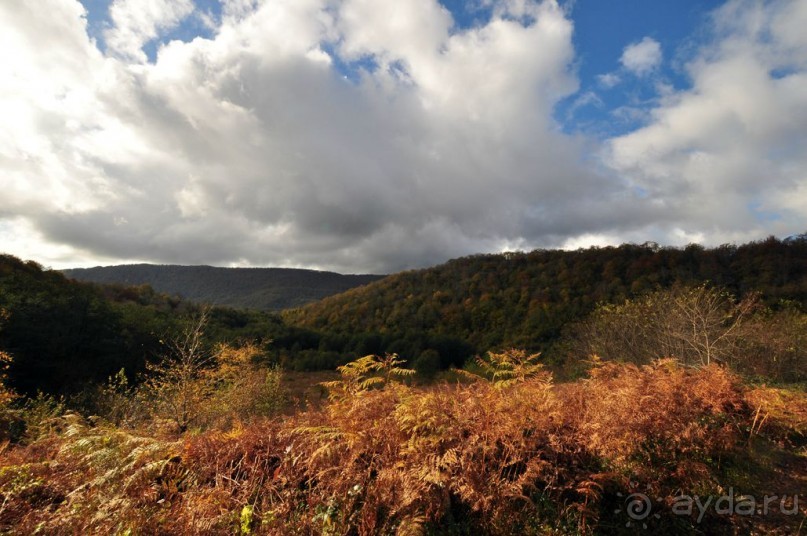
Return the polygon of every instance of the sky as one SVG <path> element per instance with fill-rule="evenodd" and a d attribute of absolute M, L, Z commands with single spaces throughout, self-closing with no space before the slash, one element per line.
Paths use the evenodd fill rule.
<path fill-rule="evenodd" d="M 665 245 L 737 243 L 807 232 L 807 3 L 803 1 L 487 0 L 60 0 L 0 1 L 0 250 L 54 268 L 132 263 L 307 267 L 353 273 L 384 273 L 433 265 L 462 255 L 541 248 L 573 248 L 653 241 Z"/>

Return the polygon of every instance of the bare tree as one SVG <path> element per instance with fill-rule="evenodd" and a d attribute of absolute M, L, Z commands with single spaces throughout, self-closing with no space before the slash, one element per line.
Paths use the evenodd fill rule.
<path fill-rule="evenodd" d="M 714 362 L 733 364 L 747 330 L 749 317 L 759 304 L 758 295 L 751 295 L 738 302 L 725 290 L 704 285 L 692 287 L 677 286 L 671 289 L 655 292 L 620 305 L 604 305 L 575 328 L 573 347 L 577 352 L 587 355 L 596 354 L 606 359 L 645 363 L 655 358 L 673 357 L 688 365 L 707 365 Z"/>
<path fill-rule="evenodd" d="M 176 424 L 180 432 L 185 432 L 197 417 L 198 411 L 203 402 L 210 394 L 210 383 L 203 381 L 205 369 L 210 365 L 213 357 L 203 342 L 204 329 L 209 319 L 209 310 L 205 308 L 189 321 L 179 335 L 166 341 L 168 351 L 159 362 L 147 365 L 148 377 L 144 384 L 146 394 L 156 413 L 165 415 Z"/>
<path fill-rule="evenodd" d="M 681 357 L 687 356 L 689 361 L 700 362 L 703 366 L 714 362 L 731 364 L 738 349 L 743 333 L 743 327 L 750 314 L 758 305 L 758 295 L 751 295 L 738 303 L 725 291 L 701 285 L 697 287 L 677 290 L 672 297 L 671 325 L 668 334 L 680 342 L 683 349 Z"/>
<path fill-rule="evenodd" d="M 235 421 L 268 415 L 277 412 L 283 404 L 284 394 L 281 382 L 282 373 L 278 367 L 268 367 L 261 363 L 262 348 L 251 342 L 236 347 L 222 342 L 210 347 L 204 340 L 204 331 L 209 318 L 209 309 L 203 309 L 189 321 L 179 335 L 166 341 L 168 350 L 161 361 L 148 366 L 147 377 L 140 391 L 140 398 L 150 404 L 151 413 L 172 422 L 181 434 L 191 428 L 215 425 L 227 426 Z"/>

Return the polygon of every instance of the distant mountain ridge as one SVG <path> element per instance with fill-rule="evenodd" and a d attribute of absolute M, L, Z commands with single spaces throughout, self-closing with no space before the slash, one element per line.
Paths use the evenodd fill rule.
<path fill-rule="evenodd" d="M 147 284 L 159 292 L 179 295 L 191 301 L 232 307 L 274 311 L 301 306 L 341 292 L 379 280 L 386 276 L 369 274 L 347 275 L 330 272 L 302 269 L 280 268 L 230 268 L 203 266 L 135 264 L 61 270 L 66 276 L 78 280 L 106 284 L 139 285 Z"/>

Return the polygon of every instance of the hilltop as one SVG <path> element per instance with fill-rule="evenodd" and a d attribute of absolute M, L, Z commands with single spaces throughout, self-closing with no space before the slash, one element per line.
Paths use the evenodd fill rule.
<path fill-rule="evenodd" d="M 300 306 L 377 280 L 383 277 L 379 275 L 344 275 L 332 272 L 301 269 L 277 268 L 225 268 L 221 267 L 136 264 L 63 270 L 65 275 L 76 280 L 107 284 L 120 284 L 137 286 L 147 284 L 159 292 L 179 295 L 190 301 L 238 308 L 262 310 L 278 310 Z"/>

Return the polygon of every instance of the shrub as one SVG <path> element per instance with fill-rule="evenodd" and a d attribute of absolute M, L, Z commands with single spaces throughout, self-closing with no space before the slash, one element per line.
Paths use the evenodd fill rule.
<path fill-rule="evenodd" d="M 468 378 L 475 379 L 489 378 L 497 388 L 502 388 L 531 379 L 539 379 L 547 382 L 551 381 L 551 375 L 544 370 L 543 364 L 539 363 L 540 354 L 534 354 L 528 355 L 524 350 L 514 349 L 509 349 L 502 352 L 488 352 L 486 358 L 477 357 L 476 366 L 481 372 L 482 376 L 462 370 L 457 371 Z"/>
<path fill-rule="evenodd" d="M 412 365 L 419 375 L 427 379 L 433 378 L 439 371 L 441 367 L 441 356 L 436 350 L 430 349 L 426 349 L 413 361 Z"/>
<path fill-rule="evenodd" d="M 192 427 L 201 428 L 229 426 L 236 420 L 269 415 L 279 410 L 282 405 L 281 372 L 277 367 L 267 368 L 261 362 L 263 351 L 257 344 L 249 343 L 236 347 L 226 344 L 220 344 L 209 350 L 202 343 L 203 330 L 207 320 L 207 312 L 203 312 L 187 326 L 182 334 L 167 344 L 171 350 L 161 361 L 149 365 L 147 374 L 141 386 L 135 394 L 139 404 L 151 409 L 154 419 L 172 422 L 177 432 L 183 433 Z"/>
<path fill-rule="evenodd" d="M 713 365 L 699 369 L 684 368 L 669 358 L 643 366 L 599 363 L 591 370 L 591 378 L 564 392 L 563 401 L 575 429 L 578 441 L 603 460 L 605 467 L 650 483 L 662 484 L 669 474 L 686 479 L 695 466 L 707 466 L 717 457 L 731 450 L 739 438 L 739 423 L 748 417 L 749 411 L 738 379 L 723 368 Z M 707 483 L 684 482 L 688 486 Z"/>
<path fill-rule="evenodd" d="M 8 386 L 8 370 L 13 360 L 10 355 L 0 349 L 0 441 L 7 440 L 10 438 L 10 431 L 13 424 L 16 420 L 12 410 L 11 404 L 17 397 L 16 393 Z M 0 325 L 7 319 L 8 315 L 4 309 L 0 308 Z"/>
<path fill-rule="evenodd" d="M 213 354 L 213 365 L 204 374 L 204 381 L 210 384 L 209 395 L 204 401 L 200 411 L 202 420 L 207 427 L 229 427 L 234 420 L 250 421 L 256 418 L 275 414 L 282 408 L 285 398 L 281 384 L 282 372 L 278 366 L 266 367 L 259 362 L 263 353 L 262 349 L 252 342 L 238 347 L 222 344 L 218 345 Z"/>

